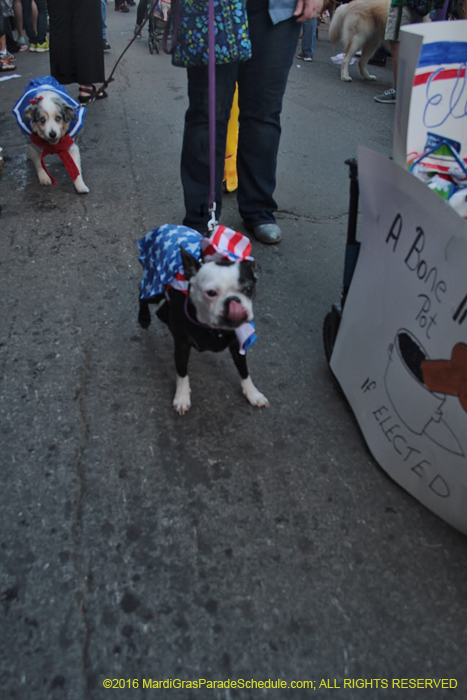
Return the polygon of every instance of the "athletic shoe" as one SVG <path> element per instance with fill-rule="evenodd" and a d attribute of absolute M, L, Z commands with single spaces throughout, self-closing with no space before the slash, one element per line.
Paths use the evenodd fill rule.
<path fill-rule="evenodd" d="M 313 60 L 313 58 L 309 56 L 307 56 L 302 52 L 298 54 L 297 57 L 298 58 L 304 61 L 308 62 L 312 62 Z"/>
<path fill-rule="evenodd" d="M 385 103 L 396 104 L 396 88 L 391 88 L 380 95 L 374 97 L 374 100 L 379 103 Z"/>
<path fill-rule="evenodd" d="M 41 44 L 37 44 L 35 49 L 37 53 L 38 52 L 48 52 L 49 50 L 49 41 L 46 37 L 46 40 Z"/>
<path fill-rule="evenodd" d="M 126 2 L 123 2 L 118 5 L 115 6 L 115 10 L 122 13 L 128 13 L 129 11 L 129 9 L 125 3 Z"/>
<path fill-rule="evenodd" d="M 105 38 L 104 40 L 103 38 L 103 51 L 106 52 L 111 50 L 111 46 L 110 45 Z"/>
<path fill-rule="evenodd" d="M 30 43 L 29 47 L 29 51 L 31 52 L 35 52 L 36 50 L 37 44 L 33 43 Z"/>

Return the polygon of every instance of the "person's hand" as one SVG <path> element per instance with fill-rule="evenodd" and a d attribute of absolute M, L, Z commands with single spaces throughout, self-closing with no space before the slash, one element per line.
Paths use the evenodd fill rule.
<path fill-rule="evenodd" d="M 317 17 L 321 11 L 323 6 L 323 0 L 297 0 L 297 2 L 294 14 L 298 22 L 304 22 L 310 19 Z"/>

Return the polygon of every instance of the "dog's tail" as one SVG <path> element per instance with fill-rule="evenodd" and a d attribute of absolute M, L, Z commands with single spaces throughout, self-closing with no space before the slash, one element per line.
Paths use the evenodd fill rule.
<path fill-rule="evenodd" d="M 335 45 L 342 39 L 342 35 L 343 25 L 347 11 L 348 5 L 346 4 L 341 4 L 336 10 L 330 23 L 328 35 L 331 45 Z"/>
<path fill-rule="evenodd" d="M 144 299 L 139 299 L 139 310 L 138 321 L 141 327 L 144 329 L 148 328 L 151 323 L 151 314 L 149 308 L 149 304 L 148 300 Z"/>

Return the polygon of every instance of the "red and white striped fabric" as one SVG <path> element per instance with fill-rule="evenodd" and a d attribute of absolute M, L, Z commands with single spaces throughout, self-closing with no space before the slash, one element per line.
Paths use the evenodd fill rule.
<path fill-rule="evenodd" d="M 251 242 L 247 236 L 219 224 L 210 238 L 203 238 L 201 245 L 205 262 L 226 258 L 233 261 L 240 260 L 254 260 L 251 256 Z"/>

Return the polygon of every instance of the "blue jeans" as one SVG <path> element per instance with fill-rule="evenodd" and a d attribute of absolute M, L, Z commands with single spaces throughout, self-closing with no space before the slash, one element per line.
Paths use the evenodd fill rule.
<path fill-rule="evenodd" d="M 227 127 L 236 83 L 239 87 L 239 134 L 237 164 L 239 182 L 237 196 L 239 211 L 247 228 L 262 223 L 273 223 L 277 205 L 273 197 L 276 184 L 276 166 L 281 130 L 280 117 L 284 92 L 297 45 L 300 27 L 294 18 L 273 25 L 269 16 L 267 0 L 248 0 L 247 6 L 250 36 L 252 43 L 252 58 L 246 62 L 216 65 L 216 196 L 217 218 L 220 218 Z M 186 115 L 181 160 L 181 174 L 186 210 L 184 224 L 204 232 L 209 218 L 208 212 L 210 181 L 208 103 L 208 67 L 187 68 L 189 105 Z"/>
<path fill-rule="evenodd" d="M 47 21 L 47 11 L 46 0 L 35 0 L 38 9 L 37 26 L 37 35 L 34 30 L 32 18 L 32 0 L 22 0 L 23 20 L 24 28 L 31 44 L 42 44 L 46 41 Z"/>
<path fill-rule="evenodd" d="M 102 24 L 103 27 L 102 32 L 102 36 L 105 41 L 106 38 L 106 31 L 107 27 L 106 22 L 106 0 L 101 0 L 101 4 Z"/>
<path fill-rule="evenodd" d="M 303 35 L 301 41 L 301 50 L 304 56 L 313 57 L 315 52 L 316 44 L 317 18 L 314 18 L 303 23 Z"/>

